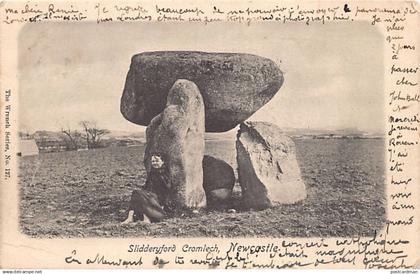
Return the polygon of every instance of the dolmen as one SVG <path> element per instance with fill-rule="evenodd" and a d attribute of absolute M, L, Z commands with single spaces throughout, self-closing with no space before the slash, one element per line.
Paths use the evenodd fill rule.
<path fill-rule="evenodd" d="M 162 112 L 152 119 L 146 130 L 146 146 L 145 151 L 144 164 L 149 175 L 151 168 L 151 159 L 154 154 L 163 157 L 168 169 L 171 182 L 173 186 L 173 191 L 170 195 L 176 207 L 180 208 L 185 207 L 202 207 L 206 205 L 205 193 L 202 186 L 203 178 L 203 174 L 202 161 L 204 153 L 204 106 L 202 97 L 197 87 L 193 82 L 186 80 L 177 80 L 173 85 L 167 96 L 167 102 L 165 107 Z"/>
<path fill-rule="evenodd" d="M 138 125 L 148 126 L 153 118 L 162 112 L 166 105 L 166 99 L 169 91 L 178 79 L 188 80 L 196 84 L 203 98 L 205 107 L 205 126 L 206 132 L 224 132 L 232 129 L 245 120 L 264 105 L 277 93 L 283 82 L 283 75 L 277 65 L 269 59 L 249 54 L 164 51 L 165 52 L 151 52 L 141 53 L 133 56 L 121 100 L 121 112 L 126 119 Z"/>
<path fill-rule="evenodd" d="M 151 169 L 151 159 L 153 155 L 163 155 L 174 189 L 170 196 L 177 207 L 199 208 L 206 206 L 215 208 L 229 201 L 236 180 L 232 167 L 222 160 L 204 154 L 204 132 L 224 132 L 232 129 L 241 124 L 237 139 L 237 154 L 239 183 L 242 189 L 243 204 L 248 208 L 261 209 L 269 207 L 276 203 L 293 203 L 302 199 L 306 196 L 305 186 L 301 178 L 292 140 L 281 134 L 277 126 L 266 123 L 244 122 L 274 97 L 283 83 L 283 74 L 273 61 L 256 55 L 236 53 L 213 53 L 190 51 L 159 51 L 141 53 L 133 56 L 126 80 L 120 106 L 121 113 L 127 120 L 139 125 L 146 126 L 146 144 L 144 162 L 148 177 Z"/>
<path fill-rule="evenodd" d="M 286 204 L 292 204 L 297 202 L 306 198 L 306 190 L 305 185 L 302 179 L 300 169 L 296 157 L 296 150 L 294 142 L 288 137 L 284 135 L 279 127 L 273 124 L 265 122 L 246 122 L 241 124 L 238 133 L 236 143 L 239 182 L 241 186 L 244 206 L 249 209 L 254 209 L 258 210 L 267 208 L 271 206 L 275 203 Z"/>
<path fill-rule="evenodd" d="M 229 206 L 233 188 L 236 180 L 233 168 L 229 164 L 222 160 L 208 155 L 204 155 L 203 162 L 203 187 L 205 191 L 206 195 L 207 203 L 207 207 L 211 209 L 225 209 Z"/>

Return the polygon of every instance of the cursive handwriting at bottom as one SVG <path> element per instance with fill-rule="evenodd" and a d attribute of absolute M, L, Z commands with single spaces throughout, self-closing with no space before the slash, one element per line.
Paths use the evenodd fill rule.
<path fill-rule="evenodd" d="M 86 265 L 95 264 L 101 265 L 118 266 L 122 266 L 126 267 L 131 266 L 140 266 L 143 264 L 142 259 L 142 257 L 137 258 L 139 259 L 133 260 L 128 260 L 120 258 L 114 259 L 109 259 L 104 256 L 106 255 L 100 255 L 98 252 L 94 258 L 89 258 L 85 260 Z M 78 251 L 74 250 L 70 253 L 73 255 L 65 258 L 65 262 L 68 264 L 76 263 L 77 264 L 82 264 L 82 260 L 75 258 L 75 257 Z"/>

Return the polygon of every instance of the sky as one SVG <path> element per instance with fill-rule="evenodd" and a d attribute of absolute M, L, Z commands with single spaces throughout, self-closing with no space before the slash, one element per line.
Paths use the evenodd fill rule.
<path fill-rule="evenodd" d="M 368 132 L 382 132 L 384 127 L 384 97 L 383 38 L 379 32 L 367 22 L 359 22 L 351 24 L 320 24 L 308 26 L 301 24 L 256 23 L 249 26 L 236 23 L 216 23 L 205 25 L 198 23 L 118 23 L 99 24 L 88 22 L 79 24 L 57 23 L 27 24 L 19 35 L 19 88 L 20 128 L 30 132 L 37 130 L 59 130 L 63 128 L 77 129 L 80 120 L 93 120 L 102 128 L 126 131 L 143 131 L 145 127 L 133 124 L 123 118 L 119 110 L 120 100 L 132 56 L 140 52 L 164 50 L 193 50 L 213 52 L 231 52 L 250 53 L 269 58 L 278 64 L 284 74 L 285 82 L 273 99 L 254 114 L 250 120 L 271 122 L 283 127 L 318 129 L 334 129 L 355 128 Z"/>

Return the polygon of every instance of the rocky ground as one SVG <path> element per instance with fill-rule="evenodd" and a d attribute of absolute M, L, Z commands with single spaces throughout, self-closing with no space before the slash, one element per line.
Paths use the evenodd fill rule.
<path fill-rule="evenodd" d="M 279 205 L 263 211 L 240 211 L 240 188 L 236 184 L 231 207 L 236 209 L 235 213 L 201 210 L 197 215 L 186 211 L 185 216 L 154 224 L 137 223 L 126 226 L 118 225 L 126 216 L 126 211 L 132 190 L 141 187 L 145 181 L 145 171 L 142 163 L 143 159 L 144 147 L 117 147 L 87 151 L 54 153 L 23 157 L 20 163 L 20 224 L 22 232 L 33 237 L 49 238 L 62 237 L 130 237 L 136 236 L 163 237 L 177 236 L 182 237 L 300 237 L 369 235 L 383 227 L 385 219 L 384 168 L 383 140 L 295 140 L 302 173 L 308 192 L 307 200 L 291 205 Z M 213 141 L 205 143 L 207 153 L 224 159 L 235 167 L 235 153 L 234 142 Z"/>

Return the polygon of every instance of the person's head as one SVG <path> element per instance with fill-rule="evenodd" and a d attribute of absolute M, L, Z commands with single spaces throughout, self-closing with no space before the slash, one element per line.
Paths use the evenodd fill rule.
<path fill-rule="evenodd" d="M 151 166 L 152 168 L 157 169 L 161 168 L 164 164 L 164 162 L 161 156 L 159 155 L 152 155 L 151 160 Z"/>

